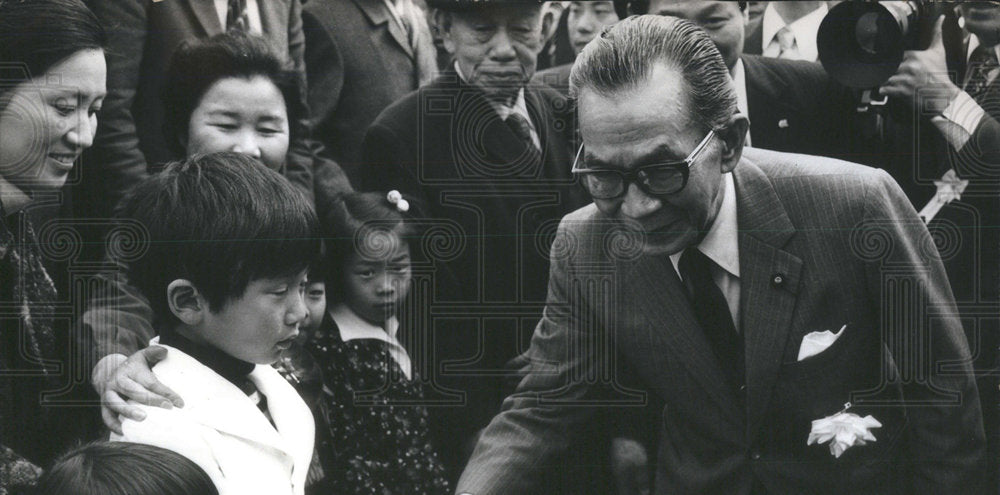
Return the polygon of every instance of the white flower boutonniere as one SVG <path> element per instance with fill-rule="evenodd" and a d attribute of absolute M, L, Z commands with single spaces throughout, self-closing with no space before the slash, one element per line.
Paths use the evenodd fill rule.
<path fill-rule="evenodd" d="M 883 425 L 871 415 L 862 418 L 856 414 L 847 412 L 851 405 L 849 401 L 841 411 L 831 416 L 812 421 L 812 426 L 806 445 L 819 444 L 830 442 L 829 447 L 831 454 L 838 458 L 849 448 L 858 445 L 864 445 L 868 442 L 875 442 L 877 438 L 869 431 L 874 428 L 879 428 Z"/>

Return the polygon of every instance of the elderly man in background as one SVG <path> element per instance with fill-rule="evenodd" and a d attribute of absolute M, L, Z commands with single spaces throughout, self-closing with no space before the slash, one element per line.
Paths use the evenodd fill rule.
<path fill-rule="evenodd" d="M 942 265 L 925 226 L 893 180 L 883 171 L 835 160 L 744 147 L 748 121 L 738 108 L 736 92 L 723 58 L 709 37 L 692 23 L 669 16 L 637 16 L 618 23 L 583 51 L 571 74 L 583 143 L 573 167 L 595 203 L 564 217 L 555 240 L 547 303 L 528 352 L 533 367 L 483 434 L 456 490 L 476 495 L 529 492 L 537 485 L 543 466 L 593 430 L 593 414 L 621 382 L 596 379 L 625 361 L 652 398 L 662 402 L 654 493 L 663 494 L 980 493 L 985 448 L 982 417 L 967 344 Z"/>

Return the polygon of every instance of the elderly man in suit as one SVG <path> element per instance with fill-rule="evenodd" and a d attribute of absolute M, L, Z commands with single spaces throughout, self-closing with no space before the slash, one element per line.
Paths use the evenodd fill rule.
<path fill-rule="evenodd" d="M 201 39 L 232 30 L 239 30 L 264 37 L 273 45 L 276 52 L 285 55 L 288 69 L 299 74 L 303 91 L 301 104 L 305 106 L 305 81 L 304 46 L 300 0 L 92 0 L 87 3 L 111 34 L 108 50 L 108 96 L 105 101 L 94 145 L 85 157 L 82 193 L 74 196 L 80 200 L 92 201 L 86 212 L 105 217 L 127 189 L 164 162 L 181 158 L 171 153 L 163 131 L 164 111 L 161 98 L 164 73 L 175 49 L 186 40 Z M 314 146 L 308 140 L 307 112 L 303 111 L 300 121 L 292 124 L 304 130 L 301 138 L 291 144 L 284 174 L 311 197 L 313 193 Z M 350 188 L 335 163 L 339 178 L 332 180 L 338 188 Z"/>
<path fill-rule="evenodd" d="M 505 364 L 525 349 L 531 330 L 544 304 L 549 245 L 559 217 L 584 204 L 585 196 L 570 174 L 574 120 L 568 101 L 552 88 L 529 86 L 545 30 L 540 17 L 542 2 L 534 0 L 494 1 L 437 0 L 428 3 L 453 62 L 437 79 L 388 107 L 369 128 L 364 143 L 362 184 L 365 190 L 398 190 L 411 200 L 413 216 L 448 232 L 448 253 L 427 261 L 432 273 L 428 309 L 430 328 L 420 330 L 434 335 L 428 380 L 446 396 L 442 405 L 431 410 L 444 460 L 458 475 L 476 434 L 498 410 L 505 393 L 503 381 L 518 374 Z"/>
<path fill-rule="evenodd" d="M 424 11 L 411 0 L 312 0 L 304 5 L 302 14 L 309 93 L 308 101 L 312 117 L 314 137 L 324 145 L 324 152 L 345 170 L 353 182 L 360 181 L 361 145 L 366 129 L 387 106 L 434 78 L 437 72 L 436 51 Z"/>
<path fill-rule="evenodd" d="M 983 423 L 967 345 L 941 263 L 926 229 L 896 184 L 882 171 L 835 160 L 744 148 L 748 120 L 738 110 L 734 85 L 713 41 L 693 24 L 673 17 L 639 16 L 620 22 L 582 52 L 572 73 L 583 146 L 574 167 L 595 203 L 564 217 L 554 243 L 548 302 L 529 349 L 532 369 L 483 434 L 458 486 L 459 494 L 522 493 L 529 490 L 547 461 L 560 455 L 572 439 L 589 433 L 588 425 L 597 407 L 621 396 L 621 381 L 600 378 L 620 360 L 629 365 L 651 397 L 663 402 L 654 493 L 977 493 L 983 458 Z"/>

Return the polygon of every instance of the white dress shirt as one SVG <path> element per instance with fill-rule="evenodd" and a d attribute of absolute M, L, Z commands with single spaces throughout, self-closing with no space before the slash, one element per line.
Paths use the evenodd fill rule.
<path fill-rule="evenodd" d="M 931 121 L 939 130 L 952 147 L 957 150 L 961 149 L 970 138 L 986 113 L 981 107 L 969 94 L 964 91 L 964 87 L 967 82 L 964 77 L 960 84 L 963 90 L 955 97 L 940 115 L 932 117 Z M 966 60 L 967 62 L 980 43 L 976 35 L 972 34 L 969 40 Z M 1000 69 L 995 69 L 987 75 L 987 79 L 991 84 L 1000 73 Z M 994 52 L 1000 61 L 1000 45 L 993 47 Z"/>
<path fill-rule="evenodd" d="M 818 61 L 818 51 L 816 38 L 819 27 L 829 8 L 824 1 L 817 9 L 787 25 L 793 36 L 795 41 L 795 47 L 781 58 L 812 61 Z M 775 38 L 779 30 L 786 26 L 785 22 L 772 4 L 768 4 L 763 14 L 761 27 L 762 37 L 762 52 L 767 56 L 777 56 L 766 54 L 772 41 L 777 42 Z"/>
<path fill-rule="evenodd" d="M 262 25 L 259 8 L 257 0 L 246 0 L 247 16 L 249 23 L 249 30 L 250 34 L 259 36 L 263 35 Z M 227 26 L 228 0 L 214 0 L 214 4 L 222 27 L 225 32 Z"/>
<path fill-rule="evenodd" d="M 739 321 L 740 307 L 740 270 L 738 240 L 738 223 L 735 186 L 732 174 L 728 173 L 723 176 L 723 202 L 712 226 L 697 248 L 716 264 L 711 267 L 713 280 L 726 299 L 735 328 L 740 331 Z M 669 256 L 674 268 L 680 277 L 678 266 L 683 251 Z"/>

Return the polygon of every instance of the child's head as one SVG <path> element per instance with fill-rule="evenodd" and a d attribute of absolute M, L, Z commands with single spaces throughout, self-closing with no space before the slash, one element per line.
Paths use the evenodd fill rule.
<path fill-rule="evenodd" d="M 89 444 L 72 450 L 61 456 L 39 481 L 35 491 L 36 495 L 217 495 L 218 491 L 205 471 L 188 459 L 172 451 L 149 445 L 124 442 L 102 442 Z"/>
<path fill-rule="evenodd" d="M 270 168 L 279 170 L 284 164 L 290 141 L 299 132 L 295 127 L 300 112 L 300 90 L 293 73 L 285 70 L 281 59 L 264 39 L 244 34 L 221 34 L 206 40 L 194 41 L 183 45 L 174 53 L 167 71 L 164 89 L 165 129 L 167 140 L 179 154 L 189 156 L 193 154 L 232 151 L 254 156 Z"/>
<path fill-rule="evenodd" d="M 117 217 L 133 220 L 148 237 L 148 249 L 127 263 L 129 280 L 147 297 L 163 332 L 175 331 L 201 344 L 215 347 L 238 359 L 261 364 L 271 363 L 290 345 L 307 313 L 303 295 L 308 263 L 320 254 L 317 221 L 311 203 L 288 180 L 247 156 L 234 153 L 216 153 L 173 163 L 133 188 L 116 208 Z"/>
<path fill-rule="evenodd" d="M 409 242 L 414 234 L 402 216 L 408 206 L 394 190 L 389 196 L 378 193 L 346 193 L 329 210 L 323 224 L 329 240 L 328 300 L 346 303 L 355 313 L 372 323 L 380 325 L 390 316 L 395 314 L 400 303 L 408 294 L 411 274 Z"/>

